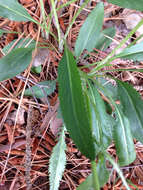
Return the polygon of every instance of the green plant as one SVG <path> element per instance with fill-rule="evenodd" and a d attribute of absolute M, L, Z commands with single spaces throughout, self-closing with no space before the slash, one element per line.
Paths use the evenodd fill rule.
<path fill-rule="evenodd" d="M 133 140 L 135 138 L 143 143 L 142 137 L 143 135 L 143 119 L 141 114 L 143 109 L 143 102 L 138 93 L 131 85 L 115 79 L 116 83 L 114 90 L 116 90 L 116 95 L 111 93 L 112 87 L 104 86 L 104 81 L 111 76 L 101 70 L 106 66 L 110 66 L 111 61 L 117 58 L 137 60 L 138 61 L 143 60 L 143 43 L 130 46 L 124 49 L 120 54 L 116 54 L 116 52 L 137 30 L 143 23 L 143 19 L 127 36 L 106 58 L 99 62 L 92 64 L 92 66 L 97 65 L 89 73 L 85 73 L 76 66 L 82 55 L 84 48 L 89 52 L 93 51 L 94 48 L 105 48 L 111 43 L 111 39 L 106 38 L 106 36 L 114 37 L 115 32 L 114 28 L 107 29 L 102 31 L 103 20 L 104 16 L 104 7 L 103 3 L 99 3 L 89 15 L 80 30 L 75 46 L 75 50 L 74 54 L 70 51 L 65 43 L 63 56 L 59 64 L 58 73 L 59 93 L 60 105 L 63 119 L 66 127 L 71 137 L 81 152 L 91 161 L 92 173 L 77 189 L 95 189 L 99 190 L 108 180 L 109 172 L 106 167 L 106 160 L 109 160 L 120 176 L 126 189 L 130 189 L 118 165 L 122 166 L 130 164 L 134 161 L 136 156 Z M 26 69 L 30 63 L 34 46 L 27 48 L 17 48 L 13 50 L 0 60 L 0 81 L 8 79 L 13 77 Z M 43 24 L 41 24 L 32 18 L 22 6 L 15 0 L 5 0 L 5 3 L 0 3 L 0 15 L 16 21 L 31 21 L 39 25 L 41 28 L 46 30 L 47 37 L 50 32 L 49 27 L 45 26 L 46 18 L 42 1 L 40 1 L 42 10 Z M 50 162 L 50 183 L 55 182 L 55 187 L 51 185 L 51 189 L 56 190 L 59 186 L 59 182 L 62 176 L 65 164 L 65 155 L 64 128 L 58 141 L 58 143 L 54 149 Z M 82 9 L 90 0 L 85 1 L 82 6 L 74 17 L 67 30 L 64 36 L 62 38 L 56 10 L 55 1 L 51 0 L 52 10 L 50 17 L 54 16 L 55 18 L 58 35 L 59 50 L 62 51 L 62 43 L 66 40 L 69 30 Z M 121 1 L 112 0 L 108 0 L 108 2 L 121 6 L 142 11 L 142 0 L 135 2 L 132 0 Z M 117 165 L 112 157 L 105 151 L 112 141 L 114 141 L 116 148 L 119 161 Z M 107 103 L 110 108 L 110 113 L 107 113 L 107 108 L 101 96 L 102 95 L 106 96 L 109 101 Z M 53 156 L 58 154 L 63 158 L 63 162 L 59 163 Z M 60 171 L 56 173 L 51 173 L 56 169 L 60 168 Z M 117 97 L 120 101 L 120 105 L 116 104 Z M 40 96 L 44 94 L 40 89 Z M 61 152 L 56 151 L 60 147 Z M 91 67 L 91 65 L 87 65 L 86 67 Z M 96 164 L 95 159 L 99 162 Z M 67 2 L 64 6 L 68 6 Z M 58 175 L 58 179 L 57 181 L 56 175 Z M 29 93 L 27 89 L 26 93 Z"/>
<path fill-rule="evenodd" d="M 143 103 L 138 92 L 130 85 L 115 79 L 118 98 L 120 101 L 120 105 L 117 105 L 115 101 L 117 97 L 113 98 L 109 89 L 104 87 L 103 83 L 99 81 L 110 76 L 103 73 L 101 69 L 105 66 L 110 66 L 111 61 L 117 58 L 137 60 L 138 61 L 143 60 L 142 49 L 143 44 L 142 42 L 136 45 L 133 45 L 124 49 L 120 54 L 116 54 L 116 50 L 121 47 L 143 23 L 143 19 L 115 49 L 104 59 L 100 62 L 94 64 L 98 65 L 86 74 L 77 67 L 78 60 L 85 48 L 90 53 L 98 44 L 98 39 L 100 38 L 104 11 L 103 3 L 99 3 L 93 11 L 89 15 L 80 30 L 75 46 L 75 50 L 74 55 L 65 44 L 64 54 L 60 62 L 58 70 L 59 96 L 62 114 L 66 127 L 75 143 L 82 153 L 91 160 L 92 173 L 92 177 L 87 178 L 85 182 L 78 187 L 78 189 L 100 189 L 107 180 L 106 176 L 98 173 L 97 167 L 94 160 L 98 157 L 98 163 L 101 163 L 101 159 L 105 161 L 106 159 L 109 160 L 120 176 L 126 189 L 130 189 L 121 171 L 118 166 L 106 151 L 107 148 L 110 144 L 112 140 L 115 144 L 117 153 L 119 160 L 118 162 L 120 166 L 128 165 L 135 160 L 136 156 L 133 140 L 134 137 L 141 142 L 143 142 L 142 138 L 143 134 L 143 120 L 141 116 L 143 107 Z M 112 107 L 112 113 L 108 114 L 106 111 L 106 107 L 104 102 L 101 97 L 102 93 L 109 100 L 108 104 Z M 126 4 L 122 1 L 108 1 L 124 7 L 132 8 L 131 1 L 126 1 Z M 103 172 L 108 172 L 104 162 L 102 162 L 104 166 Z M 100 175 L 104 178 L 104 182 L 101 183 Z M 105 46 L 103 42 L 101 46 Z M 85 34 L 85 32 L 88 27 L 88 30 Z M 75 54 L 76 59 L 73 59 Z M 90 65 L 85 66 L 90 68 Z M 95 22 L 92 21 L 94 17 Z M 137 7 L 139 8 L 138 3 Z"/>

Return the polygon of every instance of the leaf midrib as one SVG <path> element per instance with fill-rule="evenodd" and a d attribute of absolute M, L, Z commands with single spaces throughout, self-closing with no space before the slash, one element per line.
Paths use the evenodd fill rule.
<path fill-rule="evenodd" d="M 66 57 L 67 61 L 68 65 L 67 63 L 68 70 L 69 82 L 70 80 L 69 84 L 70 82 L 70 90 L 71 94 L 73 94 L 72 91 L 72 84 L 71 80 L 72 82 L 71 75 L 70 66 L 69 65 L 70 63 L 68 53 L 66 48 Z M 78 121 L 78 118 L 76 114 L 75 106 L 72 105 L 74 105 L 74 101 L 73 96 L 71 96 L 72 102 L 71 104 L 73 109 L 73 113 L 77 126 L 78 126 L 80 125 Z M 84 144 L 85 148 L 86 147 L 86 143 L 83 138 L 83 136 L 81 136 L 83 140 L 82 144 L 83 142 Z M 78 127 L 78 128 L 81 135 L 81 131 L 80 127 Z"/>

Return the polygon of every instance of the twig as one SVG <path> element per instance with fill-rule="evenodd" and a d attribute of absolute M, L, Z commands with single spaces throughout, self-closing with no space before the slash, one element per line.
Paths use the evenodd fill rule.
<path fill-rule="evenodd" d="M 32 125 L 33 125 L 32 120 L 33 122 L 32 114 L 33 114 L 32 112 L 33 108 L 32 110 L 32 105 L 29 105 L 28 116 L 27 120 L 26 133 L 26 149 L 25 164 L 25 176 L 26 186 L 27 184 L 26 190 L 31 190 L 32 188 L 30 173 L 31 169 L 31 141 Z"/>

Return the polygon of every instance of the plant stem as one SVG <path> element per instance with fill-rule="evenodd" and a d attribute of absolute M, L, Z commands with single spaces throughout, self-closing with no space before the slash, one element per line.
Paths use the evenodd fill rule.
<path fill-rule="evenodd" d="M 40 4 L 41 12 L 42 16 L 43 24 L 44 25 L 42 29 L 44 28 L 45 30 L 46 35 L 46 39 L 48 39 L 49 35 L 49 30 L 47 26 L 47 21 L 45 13 L 44 5 L 43 0 L 40 0 Z"/>
<path fill-rule="evenodd" d="M 96 162 L 95 161 L 91 161 L 92 172 L 92 176 L 93 180 L 92 178 L 93 184 L 93 189 L 96 190 L 100 190 L 99 180 L 98 177 L 96 167 Z"/>
<path fill-rule="evenodd" d="M 60 27 L 58 19 L 58 16 L 56 10 L 56 5 L 54 0 L 51 0 L 51 4 L 53 13 L 55 20 L 56 25 L 58 34 L 58 38 L 59 44 L 61 41 L 61 36 Z"/>
<path fill-rule="evenodd" d="M 126 42 L 138 29 L 139 28 L 143 25 L 143 19 L 135 26 L 137 27 L 133 27 L 135 28 L 130 32 L 129 33 L 120 43 L 106 58 L 101 62 L 103 64 L 107 62 L 108 61 L 109 63 L 110 60 L 114 60 L 114 58 L 110 58 L 116 53 L 116 51 L 122 47 Z"/>
<path fill-rule="evenodd" d="M 85 0 L 85 1 L 78 10 L 77 13 L 76 13 L 68 27 L 64 37 L 64 39 L 65 41 L 67 37 L 71 28 L 72 28 L 72 26 L 74 23 L 76 19 L 83 9 L 88 3 L 90 0 Z"/>
<path fill-rule="evenodd" d="M 116 163 L 109 154 L 105 151 L 104 150 L 104 154 L 106 157 L 110 162 L 113 166 L 114 168 L 117 172 L 121 178 L 123 183 L 127 190 L 131 190 L 126 181 L 126 180 L 123 175 L 122 172 L 119 167 L 117 163 L 116 165 Z"/>
<path fill-rule="evenodd" d="M 112 50 L 112 51 L 106 58 L 102 60 L 98 66 L 99 67 L 103 68 L 105 65 L 106 63 L 107 65 L 111 63 L 111 61 L 115 60 L 115 59 L 118 57 L 114 56 L 117 50 L 121 48 L 127 41 L 143 24 L 143 18 L 136 26 L 135 28 L 134 26 L 134 29 L 130 31 L 128 35 L 124 38 L 116 48 Z M 97 71 L 97 68 L 94 68 L 90 73 L 90 75 L 94 75 Z"/>

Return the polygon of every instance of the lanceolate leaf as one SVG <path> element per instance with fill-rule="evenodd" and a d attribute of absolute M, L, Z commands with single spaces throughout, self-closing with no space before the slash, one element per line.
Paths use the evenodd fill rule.
<path fill-rule="evenodd" d="M 93 131 L 95 136 L 97 136 L 97 134 L 100 133 L 102 134 L 100 141 L 102 141 L 99 143 L 103 146 L 101 147 L 107 148 L 107 145 L 108 147 L 112 138 L 112 130 L 115 124 L 115 122 L 113 118 L 110 115 L 106 113 L 106 108 L 104 103 L 98 91 L 97 90 L 96 86 L 90 83 L 89 84 L 89 90 L 90 94 L 91 102 L 94 106 L 94 114 L 92 114 L 93 126 Z M 97 137 L 95 138 L 98 139 Z M 95 120 L 94 118 L 95 116 Z"/>
<path fill-rule="evenodd" d="M 142 7 L 143 1 L 141 0 L 136 1 L 134 0 L 107 0 L 108 2 L 116 5 L 124 8 L 135 9 L 136 10 L 143 11 L 143 5 Z"/>
<path fill-rule="evenodd" d="M 103 87 L 98 83 L 97 83 L 104 92 L 106 96 L 108 96 L 112 104 L 115 108 L 116 112 L 115 113 L 116 118 L 116 122 L 113 128 L 113 132 L 112 133 L 116 148 L 118 157 L 119 157 L 119 161 L 120 165 L 127 165 L 134 161 L 136 155 L 135 152 L 133 140 L 131 133 L 130 128 L 129 120 L 126 118 L 121 109 L 114 101 L 110 94 L 111 93 L 108 93 L 109 90 Z"/>
<path fill-rule="evenodd" d="M 115 58 L 130 59 L 130 60 L 141 61 L 143 60 L 143 42 L 140 43 L 135 45 L 134 45 L 128 48 L 125 48 L 121 53 L 116 55 Z"/>
<path fill-rule="evenodd" d="M 0 60 L 0 81 L 5 80 L 11 78 L 24 71 L 28 66 L 29 65 L 32 58 L 32 49 L 26 48 L 19 48 L 15 50 L 13 50 L 8 54 L 2 58 Z"/>
<path fill-rule="evenodd" d="M 9 20 L 20 21 L 34 21 L 34 20 L 29 14 L 24 7 L 20 4 L 19 4 L 17 0 L 1 0 L 0 3 L 0 16 L 3 17 L 11 19 Z"/>
<path fill-rule="evenodd" d="M 114 138 L 117 154 L 119 158 L 119 164 L 122 166 L 128 165 L 134 161 L 136 157 L 136 155 L 133 140 L 130 129 L 130 124 L 128 118 L 122 113 L 121 109 L 117 106 L 116 105 L 116 109 L 117 125 L 114 127 L 113 132 L 113 140 Z"/>
<path fill-rule="evenodd" d="M 95 158 L 95 153 L 94 144 L 92 136 L 91 126 L 90 115 L 87 108 L 87 102 L 85 101 L 85 97 L 83 94 L 79 73 L 73 56 L 66 46 L 65 45 L 65 50 L 62 59 L 59 64 L 58 73 L 59 91 L 59 95 L 61 110 L 66 127 L 69 132 L 71 137 L 81 152 L 87 157 L 92 160 L 96 159 Z"/>
<path fill-rule="evenodd" d="M 64 129 L 63 129 L 58 142 L 53 149 L 52 154 L 50 158 L 49 173 L 50 173 L 49 177 L 50 181 L 50 190 L 57 190 L 59 189 L 59 185 L 60 181 L 62 178 L 63 173 L 65 168 L 66 160 L 66 156 L 65 152 L 66 148 L 65 139 Z"/>
<path fill-rule="evenodd" d="M 36 85 L 32 86 L 31 88 L 27 88 L 24 93 L 24 94 L 28 96 L 32 96 L 35 95 L 35 97 L 40 98 L 47 96 L 53 93 L 56 87 L 56 81 L 54 80 L 50 80 L 52 81 L 44 81 L 40 82 Z"/>
<path fill-rule="evenodd" d="M 75 49 L 75 56 L 78 58 L 80 56 L 84 49 L 87 49 L 89 52 L 92 51 L 95 46 L 96 42 L 97 42 L 100 35 L 100 34 L 102 27 L 104 15 L 104 8 L 103 3 L 99 3 L 95 8 L 89 15 L 83 25 L 80 30 L 79 35 L 76 42 Z"/>
<path fill-rule="evenodd" d="M 130 85 L 126 83 L 119 81 L 117 81 L 118 85 L 118 92 L 122 106 L 123 106 L 123 111 L 125 115 L 126 115 L 130 122 L 130 127 L 133 137 L 137 139 L 138 140 L 143 143 L 143 100 L 141 100 L 140 94 Z"/>

